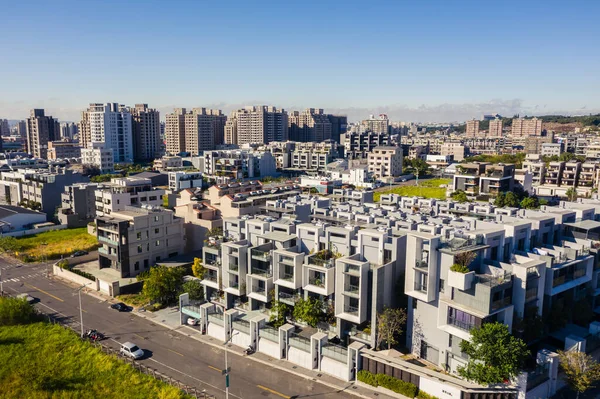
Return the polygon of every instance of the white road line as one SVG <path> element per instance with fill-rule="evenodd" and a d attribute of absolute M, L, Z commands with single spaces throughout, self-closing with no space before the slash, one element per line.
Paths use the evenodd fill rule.
<path fill-rule="evenodd" d="M 158 361 L 152 358 L 147 359 L 170 369 L 179 373 L 187 377 L 197 381 L 203 384 L 221 392 L 225 392 L 224 390 L 220 388 L 206 382 L 195 377 L 185 373 L 172 367 Z M 231 393 L 229 395 L 236 398 L 242 399 L 242 398 L 238 396 Z"/>

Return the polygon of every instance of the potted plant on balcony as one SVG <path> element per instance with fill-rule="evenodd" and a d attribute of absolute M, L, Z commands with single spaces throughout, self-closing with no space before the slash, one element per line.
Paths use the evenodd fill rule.
<path fill-rule="evenodd" d="M 467 251 L 455 255 L 455 264 L 452 265 L 448 273 L 448 285 L 463 291 L 471 288 L 474 278 L 476 272 L 469 270 L 469 265 L 474 261 L 477 256 L 475 252 Z"/>

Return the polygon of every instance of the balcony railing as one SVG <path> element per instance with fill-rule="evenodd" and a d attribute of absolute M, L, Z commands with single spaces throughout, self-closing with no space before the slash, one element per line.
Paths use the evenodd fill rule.
<path fill-rule="evenodd" d="M 419 282 L 415 282 L 414 286 L 414 290 L 416 291 L 423 292 L 427 292 L 427 284 L 424 284 Z"/>
<path fill-rule="evenodd" d="M 251 274 L 258 276 L 265 277 L 272 277 L 272 271 L 269 269 L 265 269 L 256 267 L 252 267 L 251 270 Z"/>
<path fill-rule="evenodd" d="M 309 284 L 312 285 L 323 288 L 325 287 L 324 280 L 319 278 L 309 278 Z"/>
<path fill-rule="evenodd" d="M 260 260 L 260 261 L 269 262 L 271 259 L 270 251 L 265 251 L 254 249 L 251 250 L 251 255 L 253 259 Z"/>
<path fill-rule="evenodd" d="M 512 275 L 508 272 L 504 272 L 503 274 L 497 275 L 476 275 L 476 283 L 484 285 L 491 287 L 495 287 L 512 281 Z"/>
<path fill-rule="evenodd" d="M 293 295 L 288 293 L 282 292 L 280 292 L 279 295 L 279 300 L 282 302 L 290 304 L 293 306 L 298 301 L 299 297 L 298 295 Z"/>
<path fill-rule="evenodd" d="M 294 277 L 294 274 L 284 273 L 281 279 L 287 281 L 293 281 Z"/>
<path fill-rule="evenodd" d="M 203 280 L 209 281 L 212 282 L 216 282 L 218 281 L 217 276 L 213 275 L 206 274 L 203 276 Z"/>
<path fill-rule="evenodd" d="M 341 362 L 347 362 L 348 358 L 348 348 L 342 347 L 335 345 L 328 344 L 322 347 L 322 355 L 327 357 L 332 358 Z"/>
<path fill-rule="evenodd" d="M 350 306 L 351 305 L 348 305 L 344 306 L 344 312 L 350 314 L 354 315 L 358 315 L 359 309 L 358 307 Z"/>
<path fill-rule="evenodd" d="M 252 286 L 252 292 L 255 293 L 262 295 L 266 295 L 266 291 L 265 287 Z"/>
<path fill-rule="evenodd" d="M 346 267 L 345 271 L 346 273 L 355 274 L 360 274 L 360 267 L 361 266 L 348 264 Z"/>
<path fill-rule="evenodd" d="M 239 264 L 237 263 L 232 262 L 230 263 L 229 264 L 229 270 L 232 271 L 238 271 L 239 269 Z"/>
<path fill-rule="evenodd" d="M 310 257 L 308 257 L 308 264 L 310 265 L 314 265 L 323 267 L 328 269 L 334 266 L 335 264 L 335 259 L 332 258 L 327 260 L 323 259 L 317 258 L 314 256 Z"/>
<path fill-rule="evenodd" d="M 526 290 L 525 298 L 527 302 L 535 299 L 537 299 L 538 293 L 538 287 L 533 287 L 535 288 L 530 288 Z"/>
<path fill-rule="evenodd" d="M 98 240 L 101 242 L 113 245 L 114 246 L 119 246 L 119 245 L 118 241 L 115 241 L 103 236 L 98 236 Z"/>
<path fill-rule="evenodd" d="M 358 293 L 359 291 L 359 286 L 357 285 L 352 285 L 350 284 L 346 286 L 345 291 L 351 293 Z"/>
<path fill-rule="evenodd" d="M 512 298 L 510 297 L 506 297 L 499 300 L 493 301 L 491 305 L 491 310 L 494 311 L 510 305 L 512 301 Z"/>
<path fill-rule="evenodd" d="M 459 320 L 453 317 L 448 317 L 448 324 L 456 327 L 465 331 L 469 331 L 476 327 L 474 324 L 468 323 L 461 320 Z"/>

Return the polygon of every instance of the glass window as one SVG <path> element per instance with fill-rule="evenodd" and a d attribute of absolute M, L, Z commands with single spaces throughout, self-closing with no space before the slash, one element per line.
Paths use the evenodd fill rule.
<path fill-rule="evenodd" d="M 142 253 L 142 245 L 138 245 L 137 247 L 137 251 L 138 253 Z"/>

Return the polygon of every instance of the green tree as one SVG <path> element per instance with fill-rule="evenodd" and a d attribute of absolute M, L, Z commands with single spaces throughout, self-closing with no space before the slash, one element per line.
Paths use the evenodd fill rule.
<path fill-rule="evenodd" d="M 458 368 L 459 375 L 469 380 L 482 384 L 497 384 L 516 377 L 522 369 L 526 359 L 530 354 L 524 341 L 511 335 L 507 326 L 501 323 L 485 323 L 480 327 L 471 330 L 471 340 L 462 340 L 460 346 L 462 351 L 468 355 L 469 360 L 466 366 Z"/>
<path fill-rule="evenodd" d="M 293 316 L 296 320 L 304 322 L 312 327 L 316 327 L 318 322 L 324 317 L 323 304 L 320 300 L 314 298 L 302 299 L 302 298 L 297 301 L 293 311 Z"/>
<path fill-rule="evenodd" d="M 454 262 L 464 268 L 469 268 L 469 267 L 473 261 L 477 258 L 477 253 L 472 251 L 465 251 L 463 252 L 457 253 L 454 257 Z"/>
<path fill-rule="evenodd" d="M 113 177 L 115 177 L 114 175 L 110 174 L 103 174 L 99 175 L 91 177 L 90 181 L 96 183 L 110 182 Z"/>
<path fill-rule="evenodd" d="M 379 348 L 384 341 L 387 343 L 387 349 L 391 349 L 391 347 L 397 343 L 397 337 L 402 333 L 404 324 L 406 323 L 407 316 L 405 310 L 400 308 L 393 308 L 385 307 L 383 311 L 377 314 L 376 348 Z"/>
<path fill-rule="evenodd" d="M 153 267 L 141 277 L 143 284 L 142 294 L 151 301 L 163 304 L 171 303 L 175 301 L 177 295 L 181 290 L 183 282 L 183 277 L 184 271 L 180 268 L 169 268 L 165 266 L 159 265 Z"/>
<path fill-rule="evenodd" d="M 504 192 L 499 192 L 494 201 L 494 205 L 497 207 L 504 207 L 505 205 L 505 200 L 506 196 Z"/>
<path fill-rule="evenodd" d="M 223 236 L 223 228 L 221 227 L 215 227 L 215 228 L 208 230 L 207 234 L 205 235 L 208 237 L 214 237 Z"/>
<path fill-rule="evenodd" d="M 569 201 L 574 202 L 579 197 L 575 188 L 572 187 L 568 189 L 565 194 L 568 200 Z"/>
<path fill-rule="evenodd" d="M 534 197 L 527 197 L 521 200 L 520 205 L 521 209 L 535 209 L 539 208 L 539 202 L 537 198 L 538 197 L 532 196 Z"/>
<path fill-rule="evenodd" d="M 421 177 L 426 175 L 429 174 L 430 170 L 430 166 L 427 162 L 420 158 L 415 158 L 417 159 L 412 160 L 411 164 L 415 172 L 415 174 L 417 174 Z"/>
<path fill-rule="evenodd" d="M 206 269 L 203 265 L 201 260 L 203 259 L 195 257 L 194 260 L 192 267 L 192 274 L 196 277 L 200 279 L 203 279 L 205 272 L 206 274 Z"/>
<path fill-rule="evenodd" d="M 462 190 L 456 190 L 451 194 L 451 198 L 455 201 L 459 202 L 460 203 L 469 202 L 469 200 L 466 193 Z"/>
<path fill-rule="evenodd" d="M 183 283 L 182 288 L 183 293 L 189 293 L 189 300 L 200 300 L 204 299 L 204 289 L 202 285 L 199 280 L 193 279 Z"/>
<path fill-rule="evenodd" d="M 572 351 L 558 351 L 560 366 L 565 374 L 564 377 L 566 383 L 570 386 L 572 390 L 576 392 L 576 398 L 579 398 L 579 395 L 589 389 L 594 387 L 594 383 L 600 380 L 600 365 L 590 356 L 584 352 Z"/>
<path fill-rule="evenodd" d="M 290 309 L 286 304 L 279 301 L 274 301 L 272 304 L 270 317 L 269 322 L 276 328 L 278 328 L 285 324 L 287 316 L 290 314 Z"/>
<path fill-rule="evenodd" d="M 518 208 L 520 204 L 520 200 L 518 195 L 511 191 L 510 191 L 506 193 L 505 198 L 505 205 L 503 206 Z"/>

